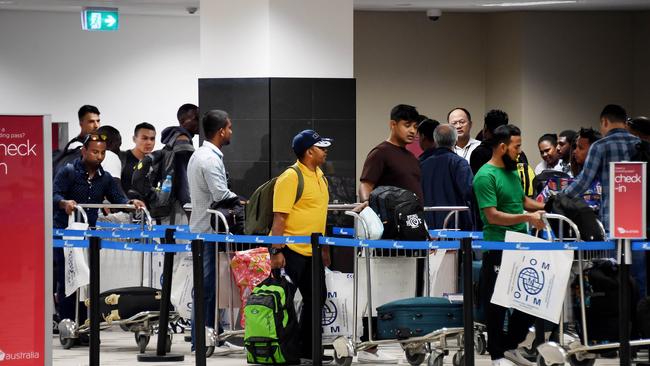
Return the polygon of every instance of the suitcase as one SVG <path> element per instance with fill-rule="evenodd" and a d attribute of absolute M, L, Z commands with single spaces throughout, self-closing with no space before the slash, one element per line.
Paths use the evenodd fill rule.
<path fill-rule="evenodd" d="M 100 312 L 103 320 L 110 323 L 110 321 L 127 319 L 141 312 L 148 311 L 160 311 L 161 290 L 147 287 L 126 287 L 106 291 L 100 294 Z M 86 300 L 86 306 L 89 306 L 89 300 Z"/>
<path fill-rule="evenodd" d="M 402 299 L 385 304 L 377 308 L 378 321 L 377 322 L 377 339 L 405 339 L 405 338 L 422 336 L 442 328 L 459 327 L 463 326 L 463 303 L 450 302 L 447 298 L 431 297 L 416 297 L 414 298 Z"/>

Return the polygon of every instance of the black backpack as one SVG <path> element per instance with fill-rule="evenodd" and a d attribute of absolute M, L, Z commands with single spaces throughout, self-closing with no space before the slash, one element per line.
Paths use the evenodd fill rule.
<path fill-rule="evenodd" d="M 69 150 L 69 147 L 72 143 L 77 142 L 82 143 L 78 138 L 74 138 L 68 142 L 65 146 L 63 150 L 54 152 L 52 161 L 53 169 L 53 179 L 60 169 L 69 163 L 71 163 L 76 159 L 81 157 L 81 145 Z"/>
<path fill-rule="evenodd" d="M 596 214 L 590 206 L 586 203 L 582 197 L 570 197 L 561 193 L 550 197 L 545 206 L 545 211 L 565 216 L 576 224 L 580 232 L 581 240 L 586 241 L 601 241 L 605 240 L 603 231 L 598 223 Z M 559 228 L 557 220 L 552 220 L 551 226 L 556 236 L 559 236 Z M 569 237 L 569 228 L 565 224 L 563 231 L 565 237 Z"/>
<path fill-rule="evenodd" d="M 175 155 L 182 151 L 193 151 L 192 144 L 176 144 L 173 146 L 166 145 L 163 149 L 155 151 L 147 155 L 135 166 L 132 178 L 131 187 L 127 193 L 128 198 L 139 199 L 146 203 L 153 218 L 158 218 L 169 217 L 172 212 L 174 199 L 178 181 L 175 176 Z M 168 175 L 172 177 L 172 186 L 171 193 L 167 194 L 156 189 L 161 186 Z"/>
<path fill-rule="evenodd" d="M 404 189 L 392 186 L 379 186 L 372 191 L 370 195 L 369 204 L 384 224 L 384 232 L 382 237 L 386 239 L 397 239 L 418 241 L 419 240 L 427 240 L 429 237 L 424 220 L 424 214 L 423 207 L 416 194 Z"/>

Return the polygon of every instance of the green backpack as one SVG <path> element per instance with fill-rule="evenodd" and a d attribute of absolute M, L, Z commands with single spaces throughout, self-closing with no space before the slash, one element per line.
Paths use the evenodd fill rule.
<path fill-rule="evenodd" d="M 278 177 L 274 177 L 257 188 L 251 196 L 245 208 L 245 214 L 244 233 L 248 235 L 268 235 L 271 230 L 273 222 L 273 205 L 274 187 Z M 293 169 L 296 173 L 298 177 L 298 183 L 295 204 L 299 200 L 302 195 L 304 188 L 304 177 L 297 165 L 292 165 L 287 169 Z"/>
<path fill-rule="evenodd" d="M 294 291 L 288 281 L 279 275 L 279 270 L 273 270 L 275 277 L 271 276 L 255 287 L 251 294 L 248 298 L 244 309 L 245 319 L 245 326 L 244 343 L 247 353 L 247 361 L 251 364 L 294 364 L 299 363 L 299 344 L 298 325 L 293 301 L 294 297 Z"/>

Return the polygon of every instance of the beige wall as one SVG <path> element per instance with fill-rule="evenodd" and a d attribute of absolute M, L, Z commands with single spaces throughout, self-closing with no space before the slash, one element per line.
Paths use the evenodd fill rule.
<path fill-rule="evenodd" d="M 518 13 L 468 14 L 458 13 L 444 14 L 438 22 L 428 21 L 422 12 L 412 13 L 355 12 L 355 75 L 357 82 L 357 170 L 359 174 L 368 151 L 388 135 L 389 110 L 394 104 L 405 103 L 416 105 L 421 113 L 443 121 L 450 108 L 459 104 L 472 111 L 474 122 L 473 135 L 480 130 L 484 113 L 490 108 L 500 108 L 508 112 L 512 122 L 522 127 L 524 150 L 534 165 L 540 161 L 536 145 L 537 138 L 544 133 L 589 126 L 597 127 L 600 110 L 607 103 L 623 104 L 632 114 L 650 114 L 650 12 L 570 12 L 554 13 L 540 12 Z"/>
<path fill-rule="evenodd" d="M 446 113 L 455 106 L 462 105 L 479 116 L 485 108 L 485 78 L 484 41 L 485 17 L 477 14 L 471 15 L 448 14 L 435 23 L 428 20 L 424 13 L 355 12 L 354 40 L 355 46 L 354 68 L 357 81 L 357 178 L 360 173 L 367 154 L 371 148 L 387 138 L 389 133 L 388 125 L 390 110 L 395 104 L 404 103 L 417 106 L 420 113 L 441 121 L 446 121 Z M 481 128 L 475 126 L 474 134 Z"/>

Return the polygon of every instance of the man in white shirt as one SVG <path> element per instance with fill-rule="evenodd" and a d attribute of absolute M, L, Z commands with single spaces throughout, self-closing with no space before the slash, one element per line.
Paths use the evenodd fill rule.
<path fill-rule="evenodd" d="M 469 163 L 471 155 L 475 148 L 480 145 L 480 141 L 471 138 L 471 131 L 472 123 L 470 111 L 462 107 L 456 107 L 449 112 L 447 117 L 448 123 L 456 129 L 458 138 L 454 151 L 455 153 L 463 158 Z"/>
<path fill-rule="evenodd" d="M 211 233 L 210 214 L 206 213 L 212 202 L 221 202 L 238 196 L 228 188 L 225 165 L 224 165 L 222 148 L 230 143 L 232 133 L 232 123 L 227 112 L 219 110 L 210 110 L 203 116 L 202 123 L 205 135 L 205 139 L 202 146 L 195 151 L 189 160 L 187 173 L 192 207 L 189 226 L 192 233 Z M 215 270 L 216 252 L 214 243 L 206 243 L 203 254 L 204 276 L 205 325 L 214 328 L 215 324 L 216 289 L 216 275 Z M 218 347 L 217 353 L 236 349 L 238 347 L 226 342 L 223 346 Z M 219 334 L 222 326 L 218 325 Z"/>

